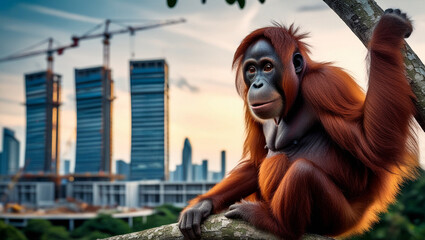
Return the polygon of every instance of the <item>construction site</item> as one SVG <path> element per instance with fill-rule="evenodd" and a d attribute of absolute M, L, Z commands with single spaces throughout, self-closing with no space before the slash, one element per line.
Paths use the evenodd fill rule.
<path fill-rule="evenodd" d="M 31 46 L 23 51 L 1 58 L 0 63 L 42 55 L 46 56 L 47 65 L 45 70 L 24 74 L 25 87 L 26 127 L 24 166 L 18 168 L 19 157 L 10 158 L 2 168 L 0 176 L 0 218 L 9 224 L 19 227 L 25 227 L 29 219 L 45 219 L 62 223 L 71 231 L 83 221 L 92 218 L 101 213 L 110 213 L 116 218 L 125 219 L 132 227 L 132 218 L 150 215 L 153 211 L 151 206 L 156 206 L 163 202 L 155 194 L 153 201 L 136 202 L 137 190 L 144 188 L 136 184 L 119 181 L 129 177 L 119 173 L 113 173 L 112 158 L 112 116 L 114 96 L 114 84 L 112 71 L 109 64 L 111 38 L 116 35 L 129 34 L 132 38 L 137 31 L 143 31 L 175 24 L 184 23 L 185 19 L 158 21 L 142 25 L 129 25 L 122 21 L 108 19 L 81 35 L 73 35 L 68 45 L 57 45 L 52 37 Z M 100 66 L 75 69 L 75 88 L 77 112 L 75 169 L 72 174 L 69 170 L 61 174 L 60 143 L 60 108 L 63 101 L 61 90 L 62 76 L 54 71 L 54 59 L 73 49 L 78 48 L 84 40 L 100 39 L 103 47 L 103 62 Z M 131 90 L 136 94 L 162 94 L 161 101 L 162 130 L 158 133 L 163 136 L 161 141 L 153 141 L 154 145 L 160 145 L 161 149 L 158 153 L 164 157 L 157 160 L 161 163 L 159 169 L 146 169 L 150 172 L 157 171 L 156 175 L 146 179 L 142 177 L 133 180 L 168 180 L 168 131 L 168 127 L 164 121 L 168 116 L 168 74 L 165 60 L 142 60 L 139 68 L 131 67 L 130 71 L 140 71 L 145 75 L 139 75 L 138 79 L 145 82 L 145 87 L 152 87 L 152 81 L 157 82 L 158 90 L 139 92 Z M 3 144 L 14 144 L 13 131 L 10 131 L 11 140 L 4 138 Z M 4 147 L 3 155 L 19 156 L 19 142 L 17 152 L 7 152 Z M 147 134 L 146 141 L 152 142 L 152 138 Z M 151 161 L 142 157 L 140 163 Z M 143 120 L 147 122 L 151 121 L 148 116 Z M 39 48 L 48 45 L 43 49 Z"/>

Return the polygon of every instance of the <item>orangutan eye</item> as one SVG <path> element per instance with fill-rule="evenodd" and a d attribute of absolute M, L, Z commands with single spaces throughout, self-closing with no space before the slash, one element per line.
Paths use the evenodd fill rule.
<path fill-rule="evenodd" d="M 267 63 L 264 67 L 264 71 L 266 72 L 270 72 L 273 68 L 273 65 L 271 63 Z"/>
<path fill-rule="evenodd" d="M 249 74 L 253 74 L 256 73 L 256 68 L 255 67 L 251 65 L 251 66 L 248 67 L 248 72 Z"/>

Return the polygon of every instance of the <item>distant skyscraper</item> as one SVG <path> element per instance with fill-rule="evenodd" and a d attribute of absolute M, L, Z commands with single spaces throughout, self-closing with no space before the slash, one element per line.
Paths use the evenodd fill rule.
<path fill-rule="evenodd" d="M 64 173 L 65 175 L 70 174 L 70 160 L 64 160 Z"/>
<path fill-rule="evenodd" d="M 178 165 L 176 166 L 175 175 L 175 180 L 178 181 L 183 181 L 183 169 L 182 165 Z"/>
<path fill-rule="evenodd" d="M 203 167 L 202 165 L 194 164 L 192 166 L 192 181 L 197 182 L 203 181 Z"/>
<path fill-rule="evenodd" d="M 98 173 L 100 172 L 111 173 L 112 139 L 112 108 L 111 103 L 113 99 L 113 82 L 111 79 L 111 72 L 103 67 L 93 67 L 95 68 L 75 69 L 75 82 L 76 96 L 77 118 L 76 160 L 75 167 L 75 173 Z"/>
<path fill-rule="evenodd" d="M 19 169 L 19 156 L 20 144 L 18 140 L 16 139 L 14 135 L 14 131 L 11 130 L 7 128 L 3 128 L 3 151 L 1 155 L 0 153 L 0 175 L 12 175 L 17 173 Z"/>
<path fill-rule="evenodd" d="M 191 172 L 192 166 L 192 148 L 190 142 L 188 138 L 185 138 L 184 145 L 182 153 L 182 169 L 183 173 L 182 176 L 184 181 L 188 181 L 192 180 Z"/>
<path fill-rule="evenodd" d="M 25 171 L 33 173 L 43 172 L 59 174 L 59 115 L 60 93 L 60 86 L 61 76 L 50 72 L 38 72 L 25 75 L 26 101 L 26 137 L 25 160 Z"/>
<path fill-rule="evenodd" d="M 124 177 L 123 181 L 128 179 L 129 171 L 129 163 L 126 162 L 122 160 L 117 160 L 116 163 L 116 174 L 123 175 Z"/>
<path fill-rule="evenodd" d="M 212 181 L 216 181 L 217 182 L 222 180 L 222 173 L 220 172 L 212 172 Z"/>
<path fill-rule="evenodd" d="M 208 180 L 208 160 L 203 160 L 202 163 L 202 172 L 203 180 L 206 181 Z"/>
<path fill-rule="evenodd" d="M 168 81 L 168 66 L 164 59 L 158 60 L 136 61 L 130 61 L 130 80 L 131 102 L 132 124 L 130 178 L 131 180 L 156 179 L 168 180 L 169 158 L 169 124 L 168 107 L 169 97 L 168 92 L 169 88 Z"/>
<path fill-rule="evenodd" d="M 222 150 L 224 151 L 221 151 L 221 178 L 224 178 L 226 173 L 226 151 Z"/>

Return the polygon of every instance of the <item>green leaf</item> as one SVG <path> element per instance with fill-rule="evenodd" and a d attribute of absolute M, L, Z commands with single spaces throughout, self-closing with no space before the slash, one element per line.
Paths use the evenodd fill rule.
<path fill-rule="evenodd" d="M 231 5 L 235 3 L 237 1 L 235 0 L 226 0 L 227 3 Z"/>
<path fill-rule="evenodd" d="M 238 0 L 239 7 L 242 9 L 244 8 L 245 4 L 245 0 Z"/>
<path fill-rule="evenodd" d="M 172 8 L 177 4 L 177 0 L 167 0 L 167 3 L 168 7 Z"/>

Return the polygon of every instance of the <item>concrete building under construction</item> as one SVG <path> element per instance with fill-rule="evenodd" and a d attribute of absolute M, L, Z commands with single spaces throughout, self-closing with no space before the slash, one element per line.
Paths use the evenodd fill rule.
<path fill-rule="evenodd" d="M 26 173 L 47 173 L 57 175 L 59 171 L 59 112 L 61 84 L 61 76 L 48 71 L 32 73 L 25 75 L 26 103 L 26 137 L 25 160 L 25 165 L 24 169 Z"/>

